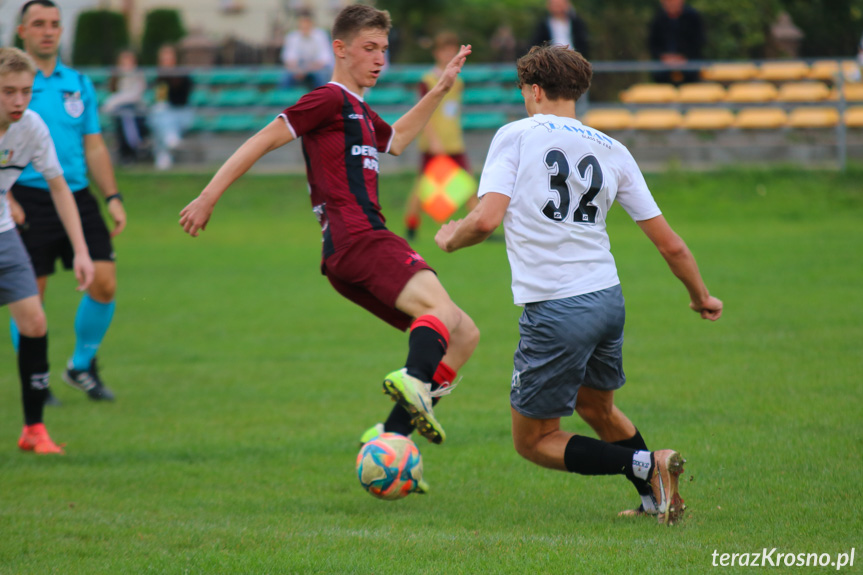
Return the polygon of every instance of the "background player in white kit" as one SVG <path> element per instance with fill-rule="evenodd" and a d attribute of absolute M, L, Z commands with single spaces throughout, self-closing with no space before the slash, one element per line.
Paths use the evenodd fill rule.
<path fill-rule="evenodd" d="M 48 128 L 38 114 L 28 109 L 35 72 L 33 61 L 21 50 L 14 48 L 0 48 L 0 306 L 7 305 L 19 329 L 18 368 L 21 381 L 25 425 L 18 444 L 21 449 L 41 453 L 63 453 L 62 447 L 52 441 L 43 424 L 43 410 L 48 385 L 47 325 L 38 290 L 35 273 L 11 216 L 7 195 L 8 191 L 26 166 L 31 163 L 47 180 L 52 198 L 74 249 L 74 268 L 79 290 L 85 290 L 93 280 L 94 268 L 85 242 L 75 201 L 63 175 Z"/>
<path fill-rule="evenodd" d="M 492 142 L 479 186 L 480 205 L 463 220 L 446 223 L 434 238 L 441 249 L 450 252 L 484 241 L 502 221 L 504 225 L 515 303 L 525 307 L 519 323 L 521 339 L 515 354 L 511 394 L 513 440 L 519 454 L 540 466 L 587 475 L 623 474 L 636 486 L 643 502 L 639 509 L 622 513 L 657 515 L 660 523 L 675 524 L 685 508 L 676 488 L 684 461 L 674 449 L 650 452 L 634 424 L 614 405 L 613 394 L 625 381 L 622 363 L 624 302 L 606 228 L 606 216 L 616 199 L 655 245 L 690 294 L 690 307 L 706 319 L 717 320 L 722 312 L 722 302 L 709 294 L 691 252 L 662 216 L 632 156 L 622 144 L 575 120 L 575 102 L 589 87 L 593 69 L 579 53 L 562 46 L 536 46 L 518 62 L 518 78 L 529 117 L 501 127 Z M 575 411 L 598 433 L 599 440 L 561 431 L 559 419 Z"/>

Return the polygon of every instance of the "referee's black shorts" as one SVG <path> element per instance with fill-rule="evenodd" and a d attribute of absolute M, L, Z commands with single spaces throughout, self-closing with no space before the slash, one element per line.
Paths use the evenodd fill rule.
<path fill-rule="evenodd" d="M 69 270 L 73 268 L 74 251 L 54 205 L 50 194 L 47 190 L 17 185 L 12 187 L 12 193 L 15 199 L 22 207 L 25 213 L 25 224 L 19 228 L 22 239 L 31 259 L 37 278 L 54 274 L 56 259 L 60 259 L 65 269 Z M 92 261 L 115 261 L 115 256 L 109 232 L 101 214 L 99 205 L 88 187 L 73 193 L 81 219 L 83 231 Z"/>

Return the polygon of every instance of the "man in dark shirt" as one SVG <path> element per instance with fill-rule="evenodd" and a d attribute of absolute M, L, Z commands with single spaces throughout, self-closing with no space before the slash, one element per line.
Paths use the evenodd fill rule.
<path fill-rule="evenodd" d="M 587 26 L 572 7 L 569 0 L 547 0 L 547 12 L 543 19 L 538 22 L 531 40 L 531 47 L 548 43 L 554 45 L 567 45 L 571 48 L 581 53 L 584 57 L 589 58 L 590 50 Z"/>
<path fill-rule="evenodd" d="M 172 152 L 180 145 L 183 134 L 190 129 L 194 121 L 194 111 L 187 106 L 193 86 L 193 80 L 189 75 L 181 72 L 177 67 L 177 55 L 175 47 L 171 45 L 163 45 L 158 52 L 158 75 L 155 81 L 155 102 L 149 113 L 148 121 L 154 136 L 155 163 L 157 168 L 162 170 L 170 168 L 173 164 Z"/>
<path fill-rule="evenodd" d="M 392 372 L 384 378 L 384 389 L 398 404 L 384 424 L 382 430 L 408 435 L 415 429 L 434 444 L 444 442 L 445 432 L 432 413 L 433 400 L 449 391 L 459 368 L 468 360 L 478 342 L 479 332 L 470 317 L 454 304 L 429 265 L 401 238 L 387 229 L 378 198 L 379 151 L 399 155 L 420 132 L 453 84 L 471 48 L 464 45 L 445 68 L 436 86 L 391 127 L 362 100 L 365 90 L 375 85 L 384 65 L 391 23 L 388 13 L 363 5 L 351 5 L 340 12 L 333 25 L 333 50 L 336 62 L 332 82 L 309 92 L 241 146 L 224 164 L 198 197 L 181 211 L 180 225 L 193 237 L 205 229 L 219 197 L 263 155 L 298 138 L 302 138 L 311 202 L 323 233 L 322 272 L 339 293 L 400 330 L 410 329 L 408 356 L 404 368 Z"/>
<path fill-rule="evenodd" d="M 669 65 L 684 64 L 690 60 L 700 60 L 705 42 L 704 24 L 701 15 L 683 0 L 661 0 L 661 8 L 657 9 L 649 29 L 649 50 L 653 59 Z M 700 77 L 698 70 L 672 70 L 668 71 L 654 72 L 653 77 L 655 82 L 679 84 L 698 81 Z"/>

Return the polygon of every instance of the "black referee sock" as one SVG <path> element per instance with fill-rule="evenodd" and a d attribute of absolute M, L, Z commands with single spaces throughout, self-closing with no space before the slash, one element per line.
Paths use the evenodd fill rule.
<path fill-rule="evenodd" d="M 20 334 L 18 354 L 18 366 L 22 392 L 22 399 L 25 425 L 31 425 L 43 422 L 44 403 L 48 395 L 48 377 L 49 369 L 47 355 L 47 335 L 35 339 Z"/>
<path fill-rule="evenodd" d="M 584 475 L 610 475 L 623 474 L 630 479 L 634 477 L 633 468 L 633 457 L 635 450 L 579 435 L 574 435 L 566 445 L 564 455 L 564 462 L 568 471 Z"/>
<path fill-rule="evenodd" d="M 613 442 L 613 444 L 638 451 L 649 451 L 643 438 L 638 430 L 636 429 L 635 435 L 629 439 Z M 647 481 L 633 476 L 630 480 L 640 495 L 652 495 L 652 489 Z"/>

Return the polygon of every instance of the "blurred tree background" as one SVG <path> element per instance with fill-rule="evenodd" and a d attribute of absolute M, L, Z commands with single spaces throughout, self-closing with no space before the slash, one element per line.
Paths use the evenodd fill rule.
<path fill-rule="evenodd" d="M 863 29 L 863 0 L 690 0 L 690 4 L 703 14 L 706 25 L 708 42 L 705 53 L 707 59 L 735 60 L 764 58 L 770 56 L 770 30 L 782 11 L 788 12 L 794 23 L 804 34 L 799 55 L 805 58 L 832 57 L 854 57 Z M 473 44 L 472 62 L 490 62 L 496 59 L 488 41 L 500 26 L 509 25 L 519 45 L 518 54 L 524 53 L 535 26 L 545 12 L 545 0 L 397 0 L 377 0 L 376 6 L 390 11 L 395 25 L 393 40 L 393 62 L 430 62 L 430 39 L 438 30 L 446 28 L 458 32 L 464 42 Z M 660 2 L 639 0 L 572 0 L 573 6 L 586 22 L 590 32 L 593 61 L 649 60 L 646 44 L 647 26 Z"/>
<path fill-rule="evenodd" d="M 154 9 L 146 14 L 143 36 L 141 44 L 141 61 L 143 65 L 152 66 L 157 64 L 157 52 L 162 45 L 175 43 L 184 37 L 186 32 L 182 22 L 180 12 L 175 9 Z"/>
<path fill-rule="evenodd" d="M 130 47 L 130 39 L 126 20 L 122 13 L 99 9 L 83 11 L 79 15 L 75 32 L 75 38 L 72 60 L 75 66 L 113 66 L 120 51 Z"/>
<path fill-rule="evenodd" d="M 856 54 L 856 46 L 863 34 L 863 0 L 782 0 L 782 4 L 805 34 L 802 45 L 801 57 L 810 57 L 834 56 L 839 57 L 852 56 Z"/>

